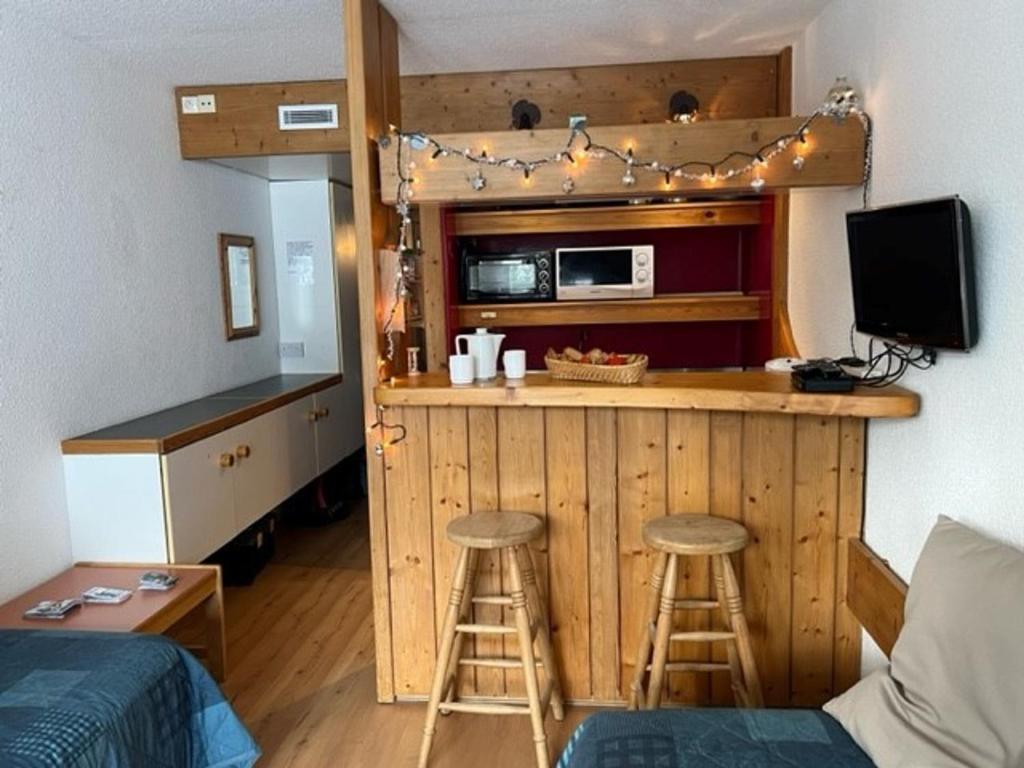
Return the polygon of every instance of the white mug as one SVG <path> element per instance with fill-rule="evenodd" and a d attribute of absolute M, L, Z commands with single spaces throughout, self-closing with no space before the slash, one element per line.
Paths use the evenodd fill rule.
<path fill-rule="evenodd" d="M 524 379 L 526 371 L 526 354 L 525 350 L 519 349 L 512 349 L 504 352 L 503 359 L 504 369 L 506 378 L 511 380 Z"/>
<path fill-rule="evenodd" d="M 455 385 L 469 384 L 473 383 L 475 374 L 474 359 L 472 355 L 468 354 L 455 354 L 449 356 L 449 374 L 451 383 Z"/>

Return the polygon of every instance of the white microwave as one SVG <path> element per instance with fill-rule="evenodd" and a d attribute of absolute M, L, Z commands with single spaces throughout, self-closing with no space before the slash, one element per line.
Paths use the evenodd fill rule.
<path fill-rule="evenodd" d="M 649 298 L 654 295 L 654 247 L 650 245 L 637 246 L 584 247 L 558 248 L 555 252 L 555 284 L 557 300 L 575 300 Z"/>

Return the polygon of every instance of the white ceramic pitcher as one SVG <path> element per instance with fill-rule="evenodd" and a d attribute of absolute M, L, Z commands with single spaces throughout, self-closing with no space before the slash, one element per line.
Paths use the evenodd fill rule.
<path fill-rule="evenodd" d="M 492 334 L 485 328 L 477 328 L 474 334 L 461 334 L 456 336 L 455 344 L 457 353 L 463 353 L 462 343 L 465 342 L 466 353 L 473 356 L 475 364 L 475 379 L 480 380 L 487 380 L 494 379 L 497 374 L 497 363 L 501 344 L 505 338 L 504 334 Z"/>

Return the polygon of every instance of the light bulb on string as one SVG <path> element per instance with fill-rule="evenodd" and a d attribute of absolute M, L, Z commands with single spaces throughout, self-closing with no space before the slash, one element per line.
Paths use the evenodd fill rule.
<path fill-rule="evenodd" d="M 636 178 L 631 167 L 627 167 L 627 169 L 622 177 L 622 181 L 623 185 L 628 186 L 634 186 L 636 183 Z"/>

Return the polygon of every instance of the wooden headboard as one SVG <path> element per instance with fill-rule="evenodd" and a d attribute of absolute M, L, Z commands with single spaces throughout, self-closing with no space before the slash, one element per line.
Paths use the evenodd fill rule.
<path fill-rule="evenodd" d="M 847 606 L 888 657 L 904 622 L 904 607 L 908 586 L 886 563 L 859 539 L 848 539 L 847 578 Z"/>

